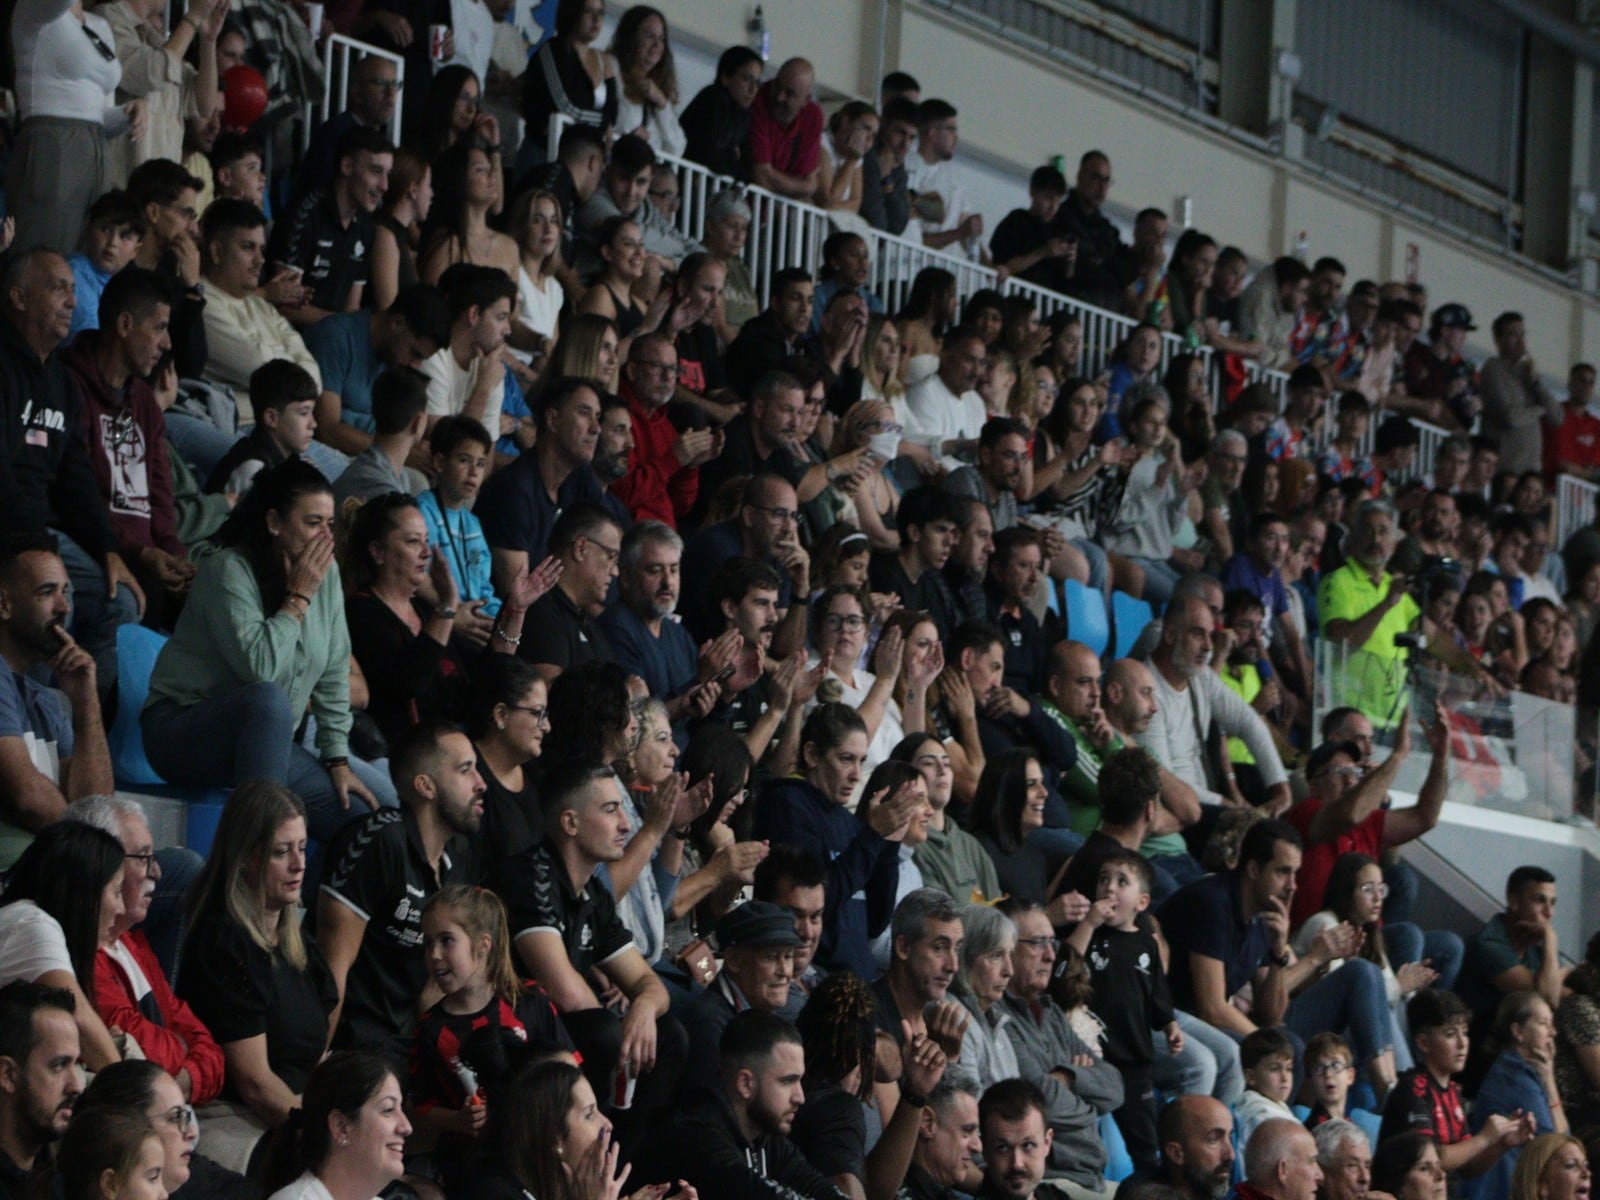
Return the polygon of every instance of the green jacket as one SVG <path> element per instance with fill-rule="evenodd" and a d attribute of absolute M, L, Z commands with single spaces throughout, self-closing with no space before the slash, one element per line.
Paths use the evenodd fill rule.
<path fill-rule="evenodd" d="M 350 643 L 338 566 L 332 563 L 302 620 L 281 611 L 267 615 L 256 578 L 244 556 L 237 549 L 226 549 L 203 561 L 172 638 L 161 651 L 152 675 L 148 704 L 169 699 L 186 708 L 254 682 L 274 682 L 286 691 L 297 726 L 308 708 L 317 718 L 317 745 L 322 758 L 347 757 L 351 715 L 349 693 Z"/>
<path fill-rule="evenodd" d="M 173 499 L 179 540 L 190 549 L 192 560 L 199 561 L 194 553 L 197 544 L 211 537 L 225 522 L 231 511 L 226 497 L 221 494 L 209 494 L 202 492 L 199 481 L 187 463 L 172 446 L 169 439 L 167 446 L 172 472 Z"/>
<path fill-rule="evenodd" d="M 944 831 L 929 826 L 926 842 L 914 849 L 913 860 L 920 870 L 927 885 L 940 888 L 961 904 L 984 901 L 992 903 L 1003 896 L 993 861 L 977 840 L 947 817 Z"/>

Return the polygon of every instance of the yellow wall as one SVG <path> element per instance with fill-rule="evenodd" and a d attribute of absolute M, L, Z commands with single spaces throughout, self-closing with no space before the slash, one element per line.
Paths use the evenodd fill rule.
<path fill-rule="evenodd" d="M 1420 247 L 1420 274 L 1434 304 L 1455 300 L 1468 304 L 1481 327 L 1470 342 L 1479 355 L 1493 352 L 1487 326 L 1497 312 L 1517 308 L 1526 316 L 1531 352 L 1545 373 L 1564 377 L 1567 362 L 1600 357 L 1600 303 L 1501 257 L 1443 235 L 1357 194 L 1195 124 L 1169 109 L 996 39 L 942 10 L 921 7 L 913 0 L 891 0 L 887 69 L 904 68 L 920 78 L 928 95 L 942 95 L 960 108 L 962 141 L 1012 166 L 1022 176 L 1053 154 L 1065 154 L 1070 169 L 1084 150 L 1100 147 L 1113 157 L 1113 201 L 1126 211 L 1149 205 L 1166 208 L 1183 193 L 1194 197 L 1193 224 L 1261 262 L 1291 250 L 1299 230 L 1306 230 L 1312 255 L 1334 254 L 1346 263 L 1350 277 L 1400 278 L 1408 241 Z M 877 54 L 875 22 L 880 0 L 767 0 L 763 5 L 776 60 L 802 54 L 817 64 L 819 85 L 843 94 L 870 92 Z M 716 46 L 742 42 L 752 5 L 741 0 L 657 0 L 674 26 Z M 1003 213 L 987 214 L 991 228 Z"/>

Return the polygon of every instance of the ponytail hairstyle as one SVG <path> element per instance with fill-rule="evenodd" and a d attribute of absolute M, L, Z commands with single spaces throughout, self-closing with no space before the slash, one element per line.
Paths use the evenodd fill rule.
<path fill-rule="evenodd" d="M 876 1051 L 875 1000 L 867 985 L 851 972 L 840 972 L 829 976 L 816 988 L 795 1022 L 805 1050 L 806 1078 L 821 1083 L 840 1083 L 853 1069 L 860 1068 L 857 1096 L 864 1101 L 870 1097 L 875 1074 Z"/>
<path fill-rule="evenodd" d="M 120 1190 L 135 1170 L 146 1141 L 160 1138 L 143 1113 L 119 1108 L 101 1107 L 75 1115 L 61 1140 L 55 1160 L 55 1171 L 66 1200 L 103 1200 L 102 1179 L 106 1172 L 112 1173 Z"/>
<path fill-rule="evenodd" d="M 863 719 L 856 710 L 842 703 L 824 703 L 815 708 L 803 723 L 801 735 L 801 751 L 803 763 L 805 749 L 809 746 L 815 747 L 820 755 L 839 746 L 852 733 L 866 733 L 866 727 Z"/>
<path fill-rule="evenodd" d="M 444 887 L 430 898 L 424 909 L 423 916 L 437 909 L 444 909 L 475 943 L 481 937 L 489 937 L 486 966 L 488 981 L 495 995 L 508 1004 L 515 1004 L 520 991 L 520 982 L 512 959 L 509 929 L 505 907 L 494 891 L 474 885 L 452 884 Z"/>
<path fill-rule="evenodd" d="M 268 1195 L 280 1190 L 308 1170 L 315 1171 L 324 1166 L 335 1148 L 331 1122 L 336 1112 L 352 1122 L 359 1118 L 360 1111 L 390 1080 L 399 1081 L 386 1056 L 370 1050 L 344 1050 L 329 1055 L 314 1069 L 302 1093 L 302 1108 L 291 1112 L 289 1121 L 279 1130 L 267 1156 L 263 1185 Z"/>

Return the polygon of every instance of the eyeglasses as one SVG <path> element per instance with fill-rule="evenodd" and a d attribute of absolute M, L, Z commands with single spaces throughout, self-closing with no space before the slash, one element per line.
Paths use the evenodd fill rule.
<path fill-rule="evenodd" d="M 1353 766 L 1342 766 L 1325 770 L 1316 778 L 1323 779 L 1338 778 L 1342 777 L 1351 778 L 1359 778 L 1363 773 L 1360 767 Z"/>
<path fill-rule="evenodd" d="M 1359 884 L 1356 890 L 1362 894 L 1380 899 L 1386 898 L 1389 893 L 1389 885 L 1384 882 L 1369 883 Z"/>
<path fill-rule="evenodd" d="M 608 564 L 616 563 L 620 554 L 620 547 L 610 547 L 596 540 L 585 537 L 585 542 L 599 550 L 606 556 Z"/>
<path fill-rule="evenodd" d="M 776 523 L 783 524 L 798 520 L 799 512 L 779 507 L 770 507 L 755 505 L 748 505 L 753 510 L 765 514 Z"/>
<path fill-rule="evenodd" d="M 1337 1059 L 1321 1062 L 1307 1069 L 1312 1076 L 1336 1076 L 1351 1068 L 1351 1063 Z"/>
<path fill-rule="evenodd" d="M 192 206 L 181 206 L 174 204 L 165 204 L 160 207 L 176 213 L 191 222 L 198 221 L 199 214 L 196 208 Z"/>
<path fill-rule="evenodd" d="M 1041 951 L 1048 947 L 1052 951 L 1058 951 L 1061 943 L 1060 939 L 1053 936 L 1041 936 L 1029 938 L 1018 938 L 1017 946 L 1028 946 Z"/>
<path fill-rule="evenodd" d="M 825 619 L 825 625 L 828 629 L 836 631 L 842 629 L 859 630 L 865 626 L 865 617 L 860 614 L 828 614 Z"/>
<path fill-rule="evenodd" d="M 526 713 L 533 717 L 536 723 L 549 726 L 548 707 L 542 706 L 507 705 L 507 709 Z"/>
<path fill-rule="evenodd" d="M 197 1126 L 197 1115 L 194 1108 L 187 1104 L 173 1108 L 161 1114 L 160 1119 L 180 1130 L 187 1130 Z"/>
<path fill-rule="evenodd" d="M 366 85 L 383 92 L 390 93 L 397 93 L 403 89 L 404 80 L 373 80 Z"/>
<path fill-rule="evenodd" d="M 680 194 L 677 190 L 661 189 L 653 189 L 648 192 L 649 197 L 654 200 L 661 203 L 670 202 L 677 202 L 680 198 Z"/>
<path fill-rule="evenodd" d="M 144 872 L 148 874 L 157 857 L 154 851 L 140 853 L 126 853 L 123 858 L 139 863 Z"/>

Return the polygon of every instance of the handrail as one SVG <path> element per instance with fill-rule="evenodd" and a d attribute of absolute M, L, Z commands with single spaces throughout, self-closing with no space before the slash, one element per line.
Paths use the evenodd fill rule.
<path fill-rule="evenodd" d="M 336 32 L 327 38 L 323 47 L 324 83 L 320 104 L 314 101 L 307 101 L 304 106 L 301 152 L 308 150 L 313 132 L 334 113 L 346 110 L 351 67 L 356 59 L 372 56 L 383 58 L 395 65 L 397 82 L 404 86 L 405 65 L 403 56 Z M 398 97 L 389 127 L 389 140 L 398 147 L 401 140 L 403 106 Z M 338 81 L 339 104 L 334 106 L 336 77 Z"/>
<path fill-rule="evenodd" d="M 1557 477 L 1556 548 L 1560 549 L 1575 532 L 1593 521 L 1596 510 L 1596 501 L 1600 496 L 1600 485 L 1563 472 Z M 1568 584 L 1576 588 L 1580 581 L 1572 578 Z"/>

